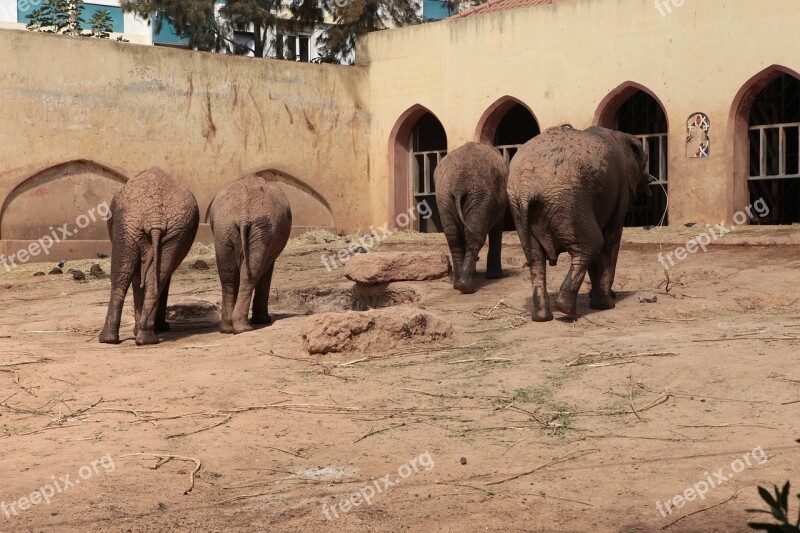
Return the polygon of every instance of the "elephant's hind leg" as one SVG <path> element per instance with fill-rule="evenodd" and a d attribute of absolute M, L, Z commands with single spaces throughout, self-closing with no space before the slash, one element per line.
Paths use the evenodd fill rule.
<path fill-rule="evenodd" d="M 553 319 L 553 315 L 550 309 L 546 281 L 546 267 L 547 265 L 544 250 L 535 240 L 530 247 L 530 251 L 527 258 L 529 262 L 533 290 L 532 301 L 533 306 L 532 319 L 535 322 L 545 322 Z"/>
<path fill-rule="evenodd" d="M 99 342 L 114 344 L 119 343 L 119 331 L 123 306 L 126 295 L 134 274 L 133 270 L 123 270 L 122 262 L 122 252 L 120 249 L 112 258 L 112 265 L 111 280 L 112 280 L 110 300 L 107 315 L 104 326 L 99 335 Z M 113 261 L 116 257 L 117 262 Z"/>
<path fill-rule="evenodd" d="M 613 309 L 615 305 L 614 299 L 615 295 L 612 289 L 616 259 L 619 249 L 620 238 L 617 238 L 606 244 L 598 256 L 592 263 L 589 268 L 589 274 L 592 286 L 590 294 L 590 308 L 601 310 Z"/>
<path fill-rule="evenodd" d="M 596 260 L 600 251 L 598 246 L 595 248 L 590 246 L 589 250 L 570 250 L 571 263 L 566 277 L 560 288 L 559 294 L 555 302 L 556 309 L 561 312 L 570 317 L 577 317 L 577 297 L 590 265 Z M 601 238 L 594 242 L 603 242 Z"/>
<path fill-rule="evenodd" d="M 486 279 L 499 279 L 503 277 L 501 258 L 501 246 L 504 218 L 502 217 L 489 233 L 489 246 L 487 264 Z"/>
<path fill-rule="evenodd" d="M 220 269 L 219 273 L 222 289 L 222 304 L 220 330 L 223 333 L 234 333 L 232 322 L 232 318 L 233 310 L 236 304 L 236 296 L 239 290 L 239 279 L 238 272 L 234 271 L 228 271 Z M 217 259 L 218 264 L 222 263 Z"/>
<path fill-rule="evenodd" d="M 169 275 L 163 285 L 162 292 L 160 297 L 156 316 L 155 327 L 155 332 L 165 332 L 170 331 L 171 328 L 169 324 L 166 320 L 166 312 L 168 301 L 168 296 L 171 279 Z"/>
<path fill-rule="evenodd" d="M 274 262 L 269 265 L 256 286 L 253 304 L 252 319 L 251 324 L 270 324 L 272 321 L 268 311 L 268 305 L 270 289 L 274 268 Z"/>
<path fill-rule="evenodd" d="M 439 203 L 440 214 L 440 218 L 452 259 L 453 267 L 454 282 L 457 282 L 461 274 L 463 266 L 465 251 L 464 231 L 461 222 L 458 217 L 455 207 L 454 202 L 459 200 L 451 197 Z"/>

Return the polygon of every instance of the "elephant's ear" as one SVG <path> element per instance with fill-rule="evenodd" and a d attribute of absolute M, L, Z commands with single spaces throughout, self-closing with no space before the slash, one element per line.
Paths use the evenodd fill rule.
<path fill-rule="evenodd" d="M 649 185 L 650 181 L 658 181 L 654 177 L 649 174 L 648 169 L 649 156 L 644 150 L 641 140 L 635 136 L 625 134 L 626 143 L 631 155 L 632 161 L 632 166 L 631 170 L 628 174 L 629 187 L 634 194 L 644 193 L 652 197 L 652 191 Z"/>

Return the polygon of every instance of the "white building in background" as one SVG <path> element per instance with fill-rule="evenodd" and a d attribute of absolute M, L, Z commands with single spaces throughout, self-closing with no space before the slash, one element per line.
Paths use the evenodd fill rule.
<path fill-rule="evenodd" d="M 167 20 L 163 21 L 161 30 L 157 32 L 150 20 L 143 20 L 130 13 L 123 13 L 117 0 L 92 0 L 84 2 L 83 20 L 87 21 L 98 10 L 107 10 L 111 15 L 113 31 L 111 39 L 121 37 L 134 44 L 188 48 L 188 39 L 177 34 Z M 318 59 L 320 39 L 323 34 L 333 23 L 332 19 L 303 28 L 290 30 L 279 30 L 268 36 L 267 57 L 279 57 L 307 62 Z M 43 0 L 0 0 L 0 29 L 14 29 L 25 30 L 28 21 L 27 16 L 31 11 L 41 7 Z M 427 21 L 439 20 L 452 15 L 445 0 L 420 0 L 419 16 Z M 233 36 L 234 42 L 253 49 L 253 32 L 237 32 Z M 461 8 L 474 4 L 476 0 L 461 0 Z M 217 0 L 217 10 L 224 4 L 224 0 Z M 253 56 L 251 51 L 242 54 Z"/>

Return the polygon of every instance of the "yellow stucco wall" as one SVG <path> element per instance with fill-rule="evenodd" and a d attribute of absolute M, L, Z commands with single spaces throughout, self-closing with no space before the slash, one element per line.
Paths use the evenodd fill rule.
<path fill-rule="evenodd" d="M 229 182 L 255 171 L 280 182 L 292 201 L 296 226 L 333 227 L 343 232 L 369 226 L 367 73 L 363 68 L 262 60 L 23 32 L 0 30 L 0 171 L 0 200 L 5 201 L 0 216 L 0 239 L 36 239 L 44 226 L 74 222 L 74 217 L 98 201 L 91 192 L 102 188 L 109 197 L 118 183 L 152 166 L 160 166 L 193 190 L 203 217 L 216 192 Z M 17 217 L 31 217 L 27 233 Z M 86 238 L 95 238 L 103 232 L 86 230 Z M 207 228 L 201 228 L 200 237 L 208 238 Z M 7 243 L 5 253 L 14 252 Z M 76 183 L 94 184 L 79 188 Z"/>
<path fill-rule="evenodd" d="M 492 103 L 507 94 L 518 98 L 533 111 L 543 129 L 566 122 L 582 129 L 591 125 L 599 104 L 611 91 L 629 80 L 649 88 L 664 105 L 670 128 L 669 144 L 670 222 L 716 222 L 747 205 L 743 184 L 734 189 L 730 110 L 738 91 L 756 74 L 775 63 L 800 72 L 800 48 L 796 45 L 800 14 L 796 0 L 687 0 L 662 15 L 651 0 L 576 0 L 570 2 L 466 18 L 370 34 L 363 45 L 362 64 L 370 69 L 371 97 L 371 169 L 373 188 L 372 217 L 383 221 L 387 220 L 389 195 L 388 138 L 398 118 L 415 103 L 425 106 L 439 118 L 447 133 L 450 151 L 473 138 L 480 117 Z M 687 119 L 694 112 L 704 112 L 711 118 L 712 157 L 705 159 L 686 159 L 684 149 Z"/>
<path fill-rule="evenodd" d="M 0 254 L 12 251 L 8 242 L 23 243 L 47 226 L 71 221 L 56 219 L 83 212 L 102 196 L 110 196 L 124 181 L 152 165 L 160 165 L 194 191 L 204 216 L 212 197 L 225 184 L 253 171 L 280 182 L 292 200 L 297 226 L 330 227 L 347 232 L 382 224 L 394 215 L 390 211 L 391 180 L 389 139 L 399 117 L 415 105 L 425 106 L 442 121 L 451 150 L 474 138 L 480 117 L 497 100 L 509 94 L 529 106 L 543 128 L 567 122 L 581 128 L 592 125 L 601 102 L 622 85 L 632 81 L 650 90 L 663 104 L 669 123 L 670 222 L 716 222 L 747 205 L 745 177 L 734 173 L 734 155 L 746 154 L 746 144 L 734 144 L 732 107 L 744 85 L 773 64 L 800 72 L 800 52 L 795 43 L 800 14 L 795 0 L 684 0 L 662 16 L 652 0 L 578 0 L 374 33 L 359 43 L 359 67 L 331 66 L 245 58 L 23 32 L 0 30 L 0 198 Z M 698 111 L 711 117 L 711 158 L 687 160 L 684 149 L 687 118 Z M 95 228 L 85 234 L 95 240 L 103 233 Z M 22 217 L 34 217 L 27 226 Z"/>

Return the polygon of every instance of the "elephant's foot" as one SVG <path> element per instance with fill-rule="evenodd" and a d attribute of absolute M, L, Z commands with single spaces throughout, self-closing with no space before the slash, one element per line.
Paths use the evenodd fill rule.
<path fill-rule="evenodd" d="M 254 314 L 251 320 L 251 324 L 262 325 L 267 325 L 272 323 L 272 319 L 269 314 L 259 315 Z"/>
<path fill-rule="evenodd" d="M 220 324 L 220 332 L 226 334 L 233 334 L 235 333 L 233 327 L 232 322 L 229 320 L 223 320 Z"/>
<path fill-rule="evenodd" d="M 532 296 L 533 304 L 532 321 L 537 322 L 545 322 L 553 320 L 554 317 L 549 308 L 549 303 L 546 294 L 542 288 L 537 287 L 534 291 L 533 298 Z"/>
<path fill-rule="evenodd" d="M 611 294 L 606 295 L 602 294 L 590 294 L 590 308 L 598 310 L 607 310 L 615 308 L 615 303 Z"/>
<path fill-rule="evenodd" d="M 488 269 L 485 275 L 485 279 L 500 279 L 504 277 L 504 275 L 502 269 Z"/>
<path fill-rule="evenodd" d="M 155 333 L 151 331 L 140 330 L 136 337 L 135 341 L 137 346 L 157 344 L 159 343 L 159 339 Z"/>
<path fill-rule="evenodd" d="M 559 295 L 556 299 L 554 305 L 557 310 L 562 313 L 570 317 L 577 317 L 577 298 L 566 296 Z"/>
<path fill-rule="evenodd" d="M 253 327 L 249 322 L 245 320 L 246 321 L 233 321 L 232 328 L 234 334 L 244 333 L 246 332 L 253 331 Z"/>
<path fill-rule="evenodd" d="M 454 284 L 454 288 L 458 290 L 464 294 L 473 294 L 475 291 L 473 284 L 462 279 L 458 279 Z"/>
<path fill-rule="evenodd" d="M 612 299 L 617 299 L 617 294 L 613 289 L 611 290 L 610 291 L 610 295 Z"/>
<path fill-rule="evenodd" d="M 119 338 L 119 334 L 108 327 L 104 327 L 99 336 L 99 343 L 117 344 L 120 342 Z"/>
<path fill-rule="evenodd" d="M 163 322 L 158 322 L 155 326 L 155 331 L 158 332 L 167 332 L 171 330 L 171 327 L 169 323 L 165 321 L 161 321 Z"/>

